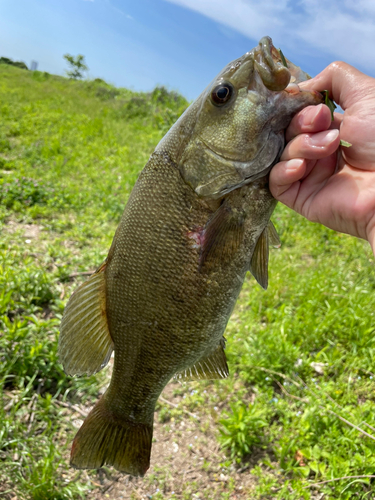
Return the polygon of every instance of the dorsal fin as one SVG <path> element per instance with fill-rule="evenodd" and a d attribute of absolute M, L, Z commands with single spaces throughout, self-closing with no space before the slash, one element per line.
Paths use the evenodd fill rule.
<path fill-rule="evenodd" d="M 208 261 L 217 260 L 221 262 L 226 261 L 231 259 L 243 241 L 244 227 L 243 215 L 234 211 L 224 202 L 216 211 L 208 222 L 205 228 L 200 259 L 200 268 Z"/>
<path fill-rule="evenodd" d="M 113 350 L 113 344 L 108 327 L 106 312 L 105 265 L 104 263 L 94 274 L 73 293 L 65 309 L 60 328 L 59 347 L 59 353 L 60 359 L 67 374 L 74 375 L 92 374 L 97 372 L 107 364 Z"/>
<path fill-rule="evenodd" d="M 202 358 L 191 367 L 182 372 L 176 373 L 175 379 L 184 381 L 202 379 L 218 379 L 227 378 L 229 374 L 226 358 L 224 350 L 225 346 L 225 339 L 222 338 L 216 349 L 211 353 L 209 355 Z"/>
<path fill-rule="evenodd" d="M 261 234 L 257 242 L 251 259 L 250 266 L 250 271 L 259 284 L 266 290 L 268 286 L 268 268 L 269 246 L 269 236 L 268 227 L 266 227 Z"/>

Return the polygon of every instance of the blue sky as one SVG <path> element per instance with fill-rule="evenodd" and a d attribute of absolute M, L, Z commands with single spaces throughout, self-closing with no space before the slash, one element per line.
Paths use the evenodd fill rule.
<path fill-rule="evenodd" d="M 29 65 L 32 59 L 38 61 L 38 69 L 62 75 L 66 67 L 62 55 L 66 53 L 85 55 L 90 77 L 100 77 L 114 84 L 140 90 L 150 90 L 158 83 L 179 91 L 189 99 L 194 99 L 226 64 L 254 47 L 262 36 L 268 35 L 272 37 L 276 46 L 282 48 L 286 56 L 312 75 L 316 74 L 332 61 L 339 59 L 349 62 L 368 74 L 375 76 L 374 54 L 375 44 L 375 0 L 365 0 L 256 0 L 6 0 L 0 0 L 0 55 L 24 61 Z"/>

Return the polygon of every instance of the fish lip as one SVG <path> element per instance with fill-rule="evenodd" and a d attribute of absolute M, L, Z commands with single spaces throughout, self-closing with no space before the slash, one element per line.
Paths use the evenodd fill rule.
<path fill-rule="evenodd" d="M 298 92 L 294 92 L 286 89 L 283 90 L 286 92 L 291 96 L 296 96 L 309 94 L 310 95 L 314 98 L 316 99 L 316 104 L 312 103 L 309 105 L 317 105 L 323 102 L 324 102 L 324 96 L 321 92 L 314 90 L 310 90 L 302 88 L 298 85 L 298 84 L 294 83 L 291 85 L 297 85 L 299 90 Z"/>
<path fill-rule="evenodd" d="M 255 48 L 253 53 L 255 69 L 261 78 L 265 87 L 272 91 L 283 91 L 288 85 L 292 76 L 288 68 L 283 65 L 278 50 L 274 47 L 271 37 L 265 36 L 259 42 L 258 47 Z"/>
<path fill-rule="evenodd" d="M 291 95 L 297 95 L 302 92 L 302 91 L 299 86 L 298 83 L 290 81 L 290 82 L 286 88 L 283 90 Z"/>

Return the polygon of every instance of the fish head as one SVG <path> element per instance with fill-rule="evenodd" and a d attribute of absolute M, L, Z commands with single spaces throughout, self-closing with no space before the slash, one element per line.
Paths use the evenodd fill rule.
<path fill-rule="evenodd" d="M 200 197 L 219 198 L 231 191 L 268 174 L 273 165 L 278 161 L 285 144 L 284 132 L 294 114 L 308 105 L 322 103 L 322 96 L 319 92 L 299 90 L 298 83 L 309 76 L 288 60 L 285 66 L 280 53 L 273 45 L 270 37 L 263 37 L 255 48 L 225 67 L 178 121 L 166 138 L 159 146 L 174 144 L 175 161 L 183 178 Z"/>

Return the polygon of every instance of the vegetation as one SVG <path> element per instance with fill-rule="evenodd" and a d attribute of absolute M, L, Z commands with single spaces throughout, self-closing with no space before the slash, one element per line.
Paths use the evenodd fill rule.
<path fill-rule="evenodd" d="M 88 477 L 68 470 L 68 447 L 75 429 L 70 420 L 71 411 L 60 403 L 91 405 L 104 378 L 67 378 L 57 358 L 58 327 L 66 300 L 78 282 L 84 280 L 80 273 L 95 269 L 104 259 L 130 190 L 156 143 L 186 107 L 186 100 L 174 93 L 159 87 L 149 94 L 137 94 L 124 89 L 116 89 L 102 81 L 78 82 L 37 72 L 25 72 L 7 65 L 0 65 L 0 76 L 0 361 L 0 496 L 6 492 L 33 499 L 60 499 L 81 497 L 89 484 Z"/>
<path fill-rule="evenodd" d="M 107 380 L 105 371 L 94 377 L 72 378 L 65 375 L 56 355 L 59 322 L 67 300 L 75 287 L 104 260 L 130 190 L 154 147 L 188 104 L 176 93 L 158 87 L 152 93 L 139 93 L 113 87 L 102 81 L 76 81 L 2 64 L 0 68 L 0 471 L 0 496 L 40 500 L 90 498 L 100 482 L 95 474 L 68 469 L 68 449 L 78 423 L 71 408 L 86 412 Z M 159 404 L 157 420 L 165 427 L 194 417 L 195 413 L 207 414 L 226 456 L 221 465 L 222 474 L 230 476 L 239 471 L 255 478 L 254 487 L 236 498 L 295 500 L 300 499 L 369 499 L 375 497 L 374 472 L 375 461 L 374 364 L 375 351 L 374 318 L 375 305 L 373 259 L 366 243 L 309 223 L 280 205 L 273 218 L 283 243 L 281 249 L 271 251 L 269 289 L 265 293 L 249 275 L 227 330 L 227 353 L 231 375 L 227 381 L 196 382 L 173 389 L 182 400 L 178 407 Z M 171 471 L 155 469 L 143 482 L 166 482 Z M 220 497 L 208 489 L 201 498 L 234 498 L 230 479 Z M 187 480 L 180 498 L 193 498 L 194 483 Z M 163 490 L 152 498 L 177 498 L 172 491 Z M 210 469 L 210 456 L 202 464 L 202 471 Z"/>
<path fill-rule="evenodd" d="M 70 68 L 66 73 L 69 78 L 76 79 L 81 79 L 84 77 L 84 73 L 88 71 L 88 67 L 85 63 L 85 59 L 83 55 L 79 54 L 77 56 L 73 56 L 69 54 L 65 54 L 63 57 L 67 62 Z"/>
<path fill-rule="evenodd" d="M 0 57 L 0 64 L 6 64 L 18 67 L 19 68 L 28 70 L 28 69 L 27 65 L 24 62 L 20 61 L 13 61 L 12 59 L 5 57 Z"/>

